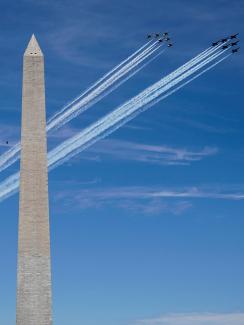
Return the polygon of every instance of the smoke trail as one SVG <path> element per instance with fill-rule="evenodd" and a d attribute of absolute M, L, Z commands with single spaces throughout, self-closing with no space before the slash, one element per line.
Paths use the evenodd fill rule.
<path fill-rule="evenodd" d="M 93 94 L 91 98 L 82 103 L 78 103 L 74 105 L 67 111 L 63 113 L 63 115 L 56 119 L 53 124 L 47 126 L 47 131 L 57 129 L 64 125 L 77 116 L 85 111 L 91 106 L 95 104 L 100 100 L 106 96 L 121 85 L 122 84 L 129 79 L 139 71 L 146 66 L 153 60 L 159 55 L 157 55 L 149 62 L 147 61 L 143 66 L 133 71 L 129 74 L 128 73 L 133 69 L 129 68 L 125 71 L 124 71 L 123 75 L 127 75 L 128 74 L 128 76 L 120 81 L 121 82 L 116 83 L 117 80 L 122 78 L 122 76 L 111 81 L 109 86 L 106 85 L 106 88 L 102 84 L 102 91 L 101 89 L 97 89 L 97 93 Z M 150 56 L 156 51 L 159 49 L 157 48 L 148 54 L 143 58 L 142 58 L 134 64 L 133 68 L 134 69 L 146 59 Z M 114 85 L 111 88 L 110 87 L 109 89 L 110 85 Z M 164 52 L 165 51 L 161 51 L 160 54 Z M 107 89 L 108 90 L 103 90 L 103 89 Z"/>
<path fill-rule="evenodd" d="M 159 81 L 160 82 L 156 83 L 147 89 L 147 91 L 148 92 L 144 94 L 142 95 L 147 95 L 147 93 L 149 93 L 150 93 L 155 90 L 160 86 L 162 87 L 172 81 L 173 79 L 182 74 L 188 70 L 193 66 L 194 66 L 219 50 L 219 48 L 223 45 L 220 45 L 215 47 L 211 47 L 201 53 L 191 60 L 189 61 L 185 64 Z"/>
<path fill-rule="evenodd" d="M 99 140 L 105 137 L 113 132 L 143 111 L 144 111 L 155 104 L 159 101 L 169 96 L 197 78 L 230 56 L 232 54 L 228 54 L 203 70 L 166 94 L 160 97 L 156 98 L 147 104 L 120 121 L 119 123 L 115 124 L 104 132 L 101 132 L 94 136 L 86 139 L 81 145 L 74 150 L 67 154 L 69 155 L 60 159 L 56 157 L 56 162 L 49 161 L 49 170 L 53 169 L 64 162 L 93 144 Z M 18 191 L 19 181 L 19 172 L 10 177 L 0 184 L 0 202 Z M 209 57 L 206 61 L 210 62 L 212 61 Z M 82 134 L 86 133 L 83 130 Z M 195 71 L 199 70 L 200 68 L 196 70 Z M 217 57 L 215 54 L 215 58 Z M 208 63 L 206 62 L 205 65 Z M 200 65 L 204 66 L 203 64 Z"/>
<path fill-rule="evenodd" d="M 208 57 L 218 50 L 221 45 L 214 47 L 216 48 L 211 47 L 207 49 L 185 64 L 159 81 L 159 82 L 154 84 L 150 87 L 147 88 L 147 90 L 136 97 L 137 99 L 141 98 L 141 99 L 148 95 L 150 93 L 151 93 L 161 87 L 168 84 L 170 82 L 175 78 L 191 68 L 193 66 L 194 66 Z"/>
<path fill-rule="evenodd" d="M 142 51 L 144 48 L 146 52 L 152 48 L 159 43 L 155 42 L 148 47 L 151 42 L 150 41 L 125 60 L 99 80 L 92 86 L 81 95 L 67 105 L 59 112 L 52 117 L 49 121 L 49 123 L 54 123 L 55 119 L 59 116 L 66 110 L 72 105 L 76 106 L 77 109 L 80 109 L 80 111 L 75 112 L 64 122 L 55 128 L 57 128 L 66 123 L 71 119 L 75 117 L 86 109 L 93 105 L 118 87 L 124 82 L 126 81 L 136 73 L 142 69 L 138 69 L 129 76 L 107 91 L 105 90 L 103 95 L 98 95 L 96 101 L 94 100 L 90 105 L 88 105 L 82 110 L 76 102 L 83 97 L 97 85 L 99 84 L 115 71 L 116 71 L 127 62 L 138 54 L 140 54 L 140 59 L 143 52 Z M 14 163 L 19 159 L 20 145 L 18 142 L 16 145 L 6 152 L 0 157 L 0 172 L 8 167 Z M 211 47 L 207 49 L 191 60 L 185 65 L 183 65 L 179 70 L 181 71 L 176 71 L 172 74 L 168 76 L 168 79 L 165 79 L 165 84 L 170 81 L 179 73 L 184 71 L 189 68 L 192 64 L 196 64 L 198 61 L 203 59 L 225 44 L 221 44 L 215 47 Z M 51 129 L 50 126 L 47 126 L 47 131 Z M 145 63 L 142 68 L 146 65 Z M 72 113 L 72 110 L 69 112 Z"/>
<path fill-rule="evenodd" d="M 89 88 L 85 91 L 79 96 L 66 105 L 62 110 L 57 112 L 52 118 L 48 120 L 47 124 L 49 125 L 67 110 L 71 106 L 72 106 L 82 99 L 83 97 L 87 98 L 86 94 L 93 93 L 99 87 L 100 87 L 105 84 L 103 83 L 106 82 L 112 79 L 116 76 L 120 75 L 124 70 L 131 66 L 146 55 L 156 47 L 156 43 L 153 43 L 152 45 L 148 47 L 143 51 L 136 56 L 134 54 L 129 57 L 130 58 L 131 58 L 129 62 L 127 58 L 124 62 L 126 62 L 120 64 L 109 72 Z"/>
<path fill-rule="evenodd" d="M 108 133 L 104 136 L 106 136 L 113 132 L 117 129 L 125 124 L 134 118 L 138 115 L 146 110 L 151 107 L 155 105 L 159 102 L 173 94 L 182 88 L 208 71 L 212 69 L 217 65 L 229 57 L 232 54 L 228 54 L 222 58 L 218 60 L 214 63 L 186 81 L 181 84 L 177 87 L 173 88 L 174 89 L 170 91 L 163 95 L 158 97 L 145 106 L 143 106 L 132 114 L 123 119 L 120 124 L 113 126 L 116 127 L 112 129 L 111 133 L 109 128 Z"/>
<path fill-rule="evenodd" d="M 49 120 L 49 124 L 47 126 L 47 131 L 51 130 L 53 124 L 55 128 L 60 127 L 87 109 L 106 96 L 146 66 L 148 64 L 145 64 L 140 68 L 133 72 L 126 78 L 109 89 L 104 91 L 101 95 L 97 95 L 97 97 L 89 103 L 85 104 L 83 99 L 84 108 L 81 103 L 74 103 L 80 98 L 81 98 L 93 88 L 104 80 L 113 72 L 117 70 L 132 58 L 136 59 L 137 63 L 139 64 L 145 59 L 156 51 L 158 42 L 155 42 L 148 47 L 151 42 L 151 40 L 128 58 L 121 63 L 111 71 L 103 77 L 80 96 L 65 107 L 53 117 Z M 201 60 L 208 56 L 214 52 L 218 49 L 223 46 L 223 44 L 217 45 L 219 46 L 209 48 L 204 51 L 177 70 L 171 74 L 164 80 L 164 84 L 169 82 L 180 73 L 182 73 L 188 69 L 189 69 L 191 65 L 196 64 Z M 18 142 L 16 145 L 6 152 L 0 157 L 0 172 L 8 167 L 14 163 L 19 159 L 20 145 Z M 62 119 L 64 119 L 66 115 L 66 120 L 62 121 L 61 113 L 66 110 L 66 112 Z M 55 125 L 59 121 L 55 119 L 61 119 L 60 125 Z M 67 117 L 67 110 L 71 115 Z M 71 104 L 75 106 L 68 109 Z M 124 73 L 125 74 L 129 72 L 127 69 Z M 156 89 L 157 89 L 156 85 L 152 86 Z M 152 88 L 147 91 L 151 92 Z M 152 53 L 149 51 L 153 49 Z M 139 56 L 135 57 L 137 53 Z M 145 50 L 142 52 L 143 48 Z"/>
<path fill-rule="evenodd" d="M 0 202 L 4 200 L 18 191 L 19 183 L 19 172 L 17 172 L 9 177 L 4 181 L 0 184 Z"/>
<path fill-rule="evenodd" d="M 127 76 L 123 79 L 114 85 L 106 92 L 97 98 L 100 99 L 105 96 L 112 91 L 116 89 L 137 73 L 148 65 L 164 52 L 167 49 L 164 49 L 161 51 L 156 55 L 150 59 L 145 63 L 138 68 L 133 71 L 132 74 L 131 74 Z M 80 114 L 81 112 L 82 111 L 77 111 L 72 115 L 72 119 L 73 118 Z M 65 120 L 65 124 L 67 123 Z"/>
<path fill-rule="evenodd" d="M 105 131 L 109 128 L 118 123 L 132 114 L 139 108 L 146 105 L 158 97 L 163 93 L 170 89 L 212 61 L 222 54 L 222 50 L 220 52 L 207 59 L 203 62 L 187 71 L 186 73 L 180 76 L 167 85 L 163 87 L 159 88 L 150 95 L 143 99 L 136 100 L 137 96 L 123 105 L 94 124 L 83 131 L 79 133 L 70 139 L 67 140 L 57 147 L 50 152 L 48 156 L 50 166 L 57 161 L 63 158 L 78 147 L 79 147 L 90 138 L 92 138 L 101 133 Z"/>
<path fill-rule="evenodd" d="M 7 151 L 3 153 L 0 157 L 0 172 L 4 170 L 5 169 L 10 166 L 18 160 L 20 155 L 20 143 L 17 143 L 11 148 Z"/>
<path fill-rule="evenodd" d="M 54 119 L 55 118 L 59 116 L 66 110 L 68 106 L 75 103 L 78 99 L 82 98 L 84 94 L 88 93 L 95 85 L 97 85 L 108 76 L 112 74 L 111 73 L 116 71 L 120 67 L 124 65 L 124 63 L 125 63 L 134 57 L 138 53 L 148 45 L 151 41 L 149 41 L 149 42 L 123 62 L 116 67 L 110 72 L 102 78 L 96 83 L 75 100 L 68 104 L 64 109 L 60 111 L 51 118 L 48 122 L 48 123 Z M 215 47 L 210 47 L 201 53 L 195 58 L 188 62 L 190 63 L 187 64 L 190 64 L 196 61 L 201 58 L 202 60 L 206 55 L 210 55 L 213 52 L 217 50 L 218 48 L 222 46 L 223 45 L 219 45 Z M 138 63 L 140 63 L 143 59 L 140 58 L 142 58 L 143 55 L 147 54 L 147 53 L 158 45 L 158 42 L 156 41 L 149 47 L 144 51 L 146 52 L 142 52 L 139 57 L 135 58 L 136 62 L 139 59 L 141 59 Z M 159 48 L 157 48 L 153 50 L 151 54 L 156 50 Z M 52 127 L 50 126 L 49 128 L 51 129 Z M 149 52 L 148 57 L 150 54 Z M 184 67 L 185 66 L 181 67 L 184 68 Z"/>
<path fill-rule="evenodd" d="M 161 87 L 165 86 L 175 78 L 183 73 L 183 72 L 188 70 L 193 65 L 197 64 L 197 63 L 202 61 L 204 58 L 208 57 L 210 49 L 206 49 L 208 50 L 204 51 L 194 58 L 173 72 L 156 83 L 149 87 L 144 91 L 126 103 L 121 107 L 120 111 L 124 112 L 128 105 L 135 104 L 136 101 L 141 100 L 145 97 L 147 97 L 151 92 L 151 94 L 156 90 L 157 90 Z M 115 111 L 117 112 L 112 112 L 110 115 L 112 119 L 114 113 L 115 114 L 118 115 L 118 110 Z M 211 53 L 214 52 L 218 48 L 212 49 L 211 47 Z"/>
<path fill-rule="evenodd" d="M 47 131 L 58 128 L 69 121 L 73 118 L 73 113 L 77 114 L 77 111 L 82 112 L 92 105 L 91 102 L 96 103 L 97 97 L 107 89 L 113 84 L 127 73 L 133 69 L 138 65 L 145 59 L 146 59 L 157 50 L 160 48 L 158 46 L 153 50 L 154 45 L 153 45 L 147 49 L 114 74 L 98 87 L 83 99 L 82 101 L 75 104 L 67 110 L 60 116 L 56 117 L 56 119 L 52 122 L 47 125 Z"/>
<path fill-rule="evenodd" d="M 70 102 L 64 107 L 50 118 L 48 121 L 48 123 L 49 123 L 63 112 L 70 106 L 79 100 L 83 97 L 93 89 L 101 83 L 121 67 L 126 64 L 126 63 L 132 59 L 149 45 L 152 41 L 149 41 L 135 52 L 107 73 L 90 87 L 86 90 L 80 95 Z M 155 45 L 157 43 L 155 42 L 151 45 Z"/>
<path fill-rule="evenodd" d="M 197 64 L 199 60 L 202 60 L 213 52 L 217 50 L 219 48 L 217 47 L 213 48 L 211 47 L 204 51 L 195 58 L 190 61 L 186 65 L 182 66 L 180 70 L 178 72 L 178 70 L 174 73 L 168 77 L 169 78 L 165 80 L 165 82 L 167 81 L 168 82 L 179 73 L 182 73 L 188 69 L 189 69 L 192 64 Z M 69 120 L 75 117 L 82 112 L 83 112 L 84 107 L 81 107 L 81 111 L 75 107 L 73 108 L 74 114 L 74 115 L 72 114 L 68 119 L 63 121 L 61 125 L 58 124 L 58 128 L 59 127 L 63 124 L 67 123 Z M 153 52 L 158 49 L 156 47 Z M 139 63 L 138 64 L 142 61 L 141 60 L 137 62 Z M 62 119 L 64 119 L 64 116 L 62 116 Z M 116 88 L 116 87 L 117 86 L 113 87 Z M 128 79 L 127 77 L 126 80 Z M 146 63 L 145 65 L 147 65 Z M 150 53 L 149 54 L 150 56 Z M 151 92 L 151 89 L 150 90 Z"/>
<path fill-rule="evenodd" d="M 141 69 L 140 68 L 133 72 L 133 70 L 136 66 L 140 64 L 161 47 L 158 46 L 158 42 L 155 42 L 149 46 L 148 45 L 152 42 L 150 41 L 143 46 L 128 58 L 121 63 L 113 69 L 93 85 L 81 95 L 67 105 L 59 112 L 55 116 L 50 119 L 47 125 L 47 131 L 49 131 L 53 128 L 57 128 L 61 126 L 66 123 L 79 114 L 93 105 L 106 96 L 138 72 L 148 64 L 143 65 Z M 5 153 L 1 155 L 0 160 L 0 172 L 7 168 L 18 160 L 20 156 L 20 143 L 18 143 Z M 111 87 L 114 83 L 130 72 L 130 73 L 125 79 Z M 99 89 L 99 93 L 95 87 L 95 86 L 100 84 Z M 106 79 L 110 75 L 109 82 Z M 79 102 L 76 102 L 82 98 L 84 99 Z M 75 112 L 74 107 L 79 111 Z M 62 122 L 60 125 L 57 125 L 58 122 Z M 88 94 L 92 89 L 93 89 L 92 93 Z M 67 119 L 64 123 L 63 118 Z M 121 67 L 123 67 L 118 71 L 117 70 Z M 133 59 L 133 63 L 132 64 L 131 59 Z M 114 75 L 112 73 L 117 71 Z M 105 88 L 104 83 L 106 86 Z"/>
<path fill-rule="evenodd" d="M 119 118 L 119 117 L 121 113 L 124 117 L 125 116 L 127 109 L 131 110 L 131 107 L 135 107 L 136 103 L 143 101 L 144 98 L 149 98 L 148 95 L 151 94 L 151 95 L 156 91 L 157 91 L 161 88 L 166 87 L 169 82 L 169 78 L 167 75 L 166 77 L 160 80 L 160 81 L 149 87 L 144 91 L 137 96 L 128 101 L 117 109 L 102 119 L 95 123 L 96 128 L 98 128 L 104 123 L 104 119 L 107 122 L 112 121 L 113 123 L 114 119 Z M 175 71 L 179 71 L 179 75 L 181 75 L 182 69 L 180 68 Z M 174 72 L 169 75 L 170 76 L 175 77 L 176 73 Z M 171 87 L 169 85 L 168 88 L 164 88 L 163 90 L 166 90 Z M 76 137 L 73 137 L 73 141 L 76 141 Z M 62 149 L 62 145 L 56 148 Z M 216 53 L 218 54 L 216 55 L 220 55 L 221 51 Z M 196 70 L 191 70 L 190 73 L 194 72 Z M 177 83 L 178 81 L 180 79 L 177 79 Z M 205 60 L 204 63 L 205 65 Z"/>

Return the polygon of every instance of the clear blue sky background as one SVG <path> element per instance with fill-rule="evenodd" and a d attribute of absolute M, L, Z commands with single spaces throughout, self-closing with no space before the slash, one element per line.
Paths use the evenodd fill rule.
<path fill-rule="evenodd" d="M 244 301 L 243 216 L 244 200 L 237 200 L 237 195 L 244 192 L 244 149 L 243 76 L 244 68 L 242 53 L 234 56 L 172 96 L 141 115 L 109 137 L 51 173 L 49 180 L 52 259 L 54 324 L 69 325 L 202 324 L 221 325 L 226 324 L 243 325 Z M 49 149 L 120 104 L 209 46 L 210 42 L 234 32 L 243 34 L 244 2 L 240 0 L 212 0 L 200 1 L 178 0 L 122 1 L 112 0 L 54 1 L 38 0 L 4 1 L 0 0 L 0 154 L 6 150 L 5 141 L 11 146 L 20 139 L 22 61 L 23 52 L 32 33 L 36 34 L 45 56 L 46 77 L 47 116 L 50 116 L 115 65 L 143 44 L 147 33 L 168 30 L 174 39 L 175 46 L 111 95 L 49 138 Z M 15 325 L 16 260 L 17 251 L 18 194 L 0 204 L 0 325 Z M 17 164 L 0 175 L 0 181 L 19 168 Z M 181 322 L 192 313 L 197 313 L 198 320 Z M 212 321 L 202 323 L 208 312 Z M 221 317 L 230 317 L 228 322 L 220 321 Z M 156 194 L 153 199 L 147 195 L 152 192 Z M 186 197 L 176 197 L 180 191 Z M 192 197 L 192 193 L 198 193 L 198 198 Z"/>

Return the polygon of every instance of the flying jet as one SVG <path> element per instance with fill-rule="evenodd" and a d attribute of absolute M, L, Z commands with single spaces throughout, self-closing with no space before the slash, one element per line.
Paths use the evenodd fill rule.
<path fill-rule="evenodd" d="M 170 43 L 166 46 L 171 47 L 174 45 L 171 43 Z"/>
<path fill-rule="evenodd" d="M 159 39 L 158 42 L 161 43 L 163 42 L 163 39 Z"/>
<path fill-rule="evenodd" d="M 6 141 L 6 145 L 7 144 L 10 142 Z"/>
<path fill-rule="evenodd" d="M 219 41 L 215 42 L 214 43 L 213 41 L 212 46 L 217 46 L 219 43 Z"/>
<path fill-rule="evenodd" d="M 230 36 L 230 39 L 234 39 L 238 37 L 237 36 L 240 34 L 238 33 L 236 34 L 234 34 Z"/>
<path fill-rule="evenodd" d="M 231 43 L 230 45 L 233 46 L 237 45 L 239 42 L 239 40 L 236 41 Z"/>
<path fill-rule="evenodd" d="M 240 49 L 240 47 L 239 47 L 235 49 L 232 49 L 232 53 L 237 53 Z"/>
<path fill-rule="evenodd" d="M 164 36 L 168 36 L 169 33 L 168 32 L 164 32 L 163 35 Z"/>
<path fill-rule="evenodd" d="M 152 37 L 152 35 L 148 34 L 147 37 L 149 39 L 153 38 Z"/>
<path fill-rule="evenodd" d="M 223 49 L 227 49 L 229 47 L 229 43 L 228 45 L 225 45 L 221 48 Z"/>
<path fill-rule="evenodd" d="M 171 38 L 167 37 L 163 39 L 165 39 L 165 41 L 170 41 L 170 39 Z"/>
<path fill-rule="evenodd" d="M 160 36 L 159 32 L 158 34 L 157 32 L 155 35 L 156 38 L 159 38 Z"/>
<path fill-rule="evenodd" d="M 221 42 L 224 43 L 228 41 L 228 38 L 225 38 L 221 39 Z"/>

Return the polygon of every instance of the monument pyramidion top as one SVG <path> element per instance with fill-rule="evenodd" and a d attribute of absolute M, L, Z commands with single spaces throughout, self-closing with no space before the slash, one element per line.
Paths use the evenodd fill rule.
<path fill-rule="evenodd" d="M 43 56 L 43 54 L 39 45 L 34 34 L 33 34 L 31 38 L 25 51 L 24 56 Z"/>

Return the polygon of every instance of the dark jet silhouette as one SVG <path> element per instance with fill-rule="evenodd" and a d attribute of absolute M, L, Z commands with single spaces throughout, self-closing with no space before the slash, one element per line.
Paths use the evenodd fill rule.
<path fill-rule="evenodd" d="M 148 39 L 152 38 L 152 35 L 148 34 L 147 36 L 147 40 Z"/>
<path fill-rule="evenodd" d="M 231 46 L 234 46 L 238 44 L 239 42 L 239 40 L 236 41 L 231 43 Z"/>
<path fill-rule="evenodd" d="M 160 37 L 160 35 L 161 34 L 157 33 L 155 35 L 156 38 Z"/>
<path fill-rule="evenodd" d="M 170 41 L 170 38 L 168 37 L 165 38 L 166 41 Z"/>
<path fill-rule="evenodd" d="M 163 42 L 163 39 L 159 39 L 158 42 L 161 43 Z"/>
<path fill-rule="evenodd" d="M 234 39 L 238 37 L 237 36 L 240 34 L 238 33 L 233 35 L 232 36 L 231 34 L 230 39 Z"/>
<path fill-rule="evenodd" d="M 168 47 L 172 47 L 173 45 L 174 44 L 170 43 L 169 42 Z"/>
<path fill-rule="evenodd" d="M 232 49 L 232 53 L 237 53 L 240 49 L 240 47 L 239 47 L 235 49 Z"/>
<path fill-rule="evenodd" d="M 223 43 L 227 42 L 228 40 L 228 38 L 224 38 L 220 41 Z"/>
<path fill-rule="evenodd" d="M 10 142 L 6 141 L 6 145 L 7 144 Z"/>
<path fill-rule="evenodd" d="M 219 41 L 215 42 L 214 43 L 213 41 L 212 46 L 217 46 L 219 43 Z"/>
<path fill-rule="evenodd" d="M 225 45 L 221 48 L 223 49 L 227 49 L 229 46 L 230 45 Z"/>
<path fill-rule="evenodd" d="M 164 32 L 163 35 L 164 36 L 168 36 L 169 33 L 168 32 Z"/>

